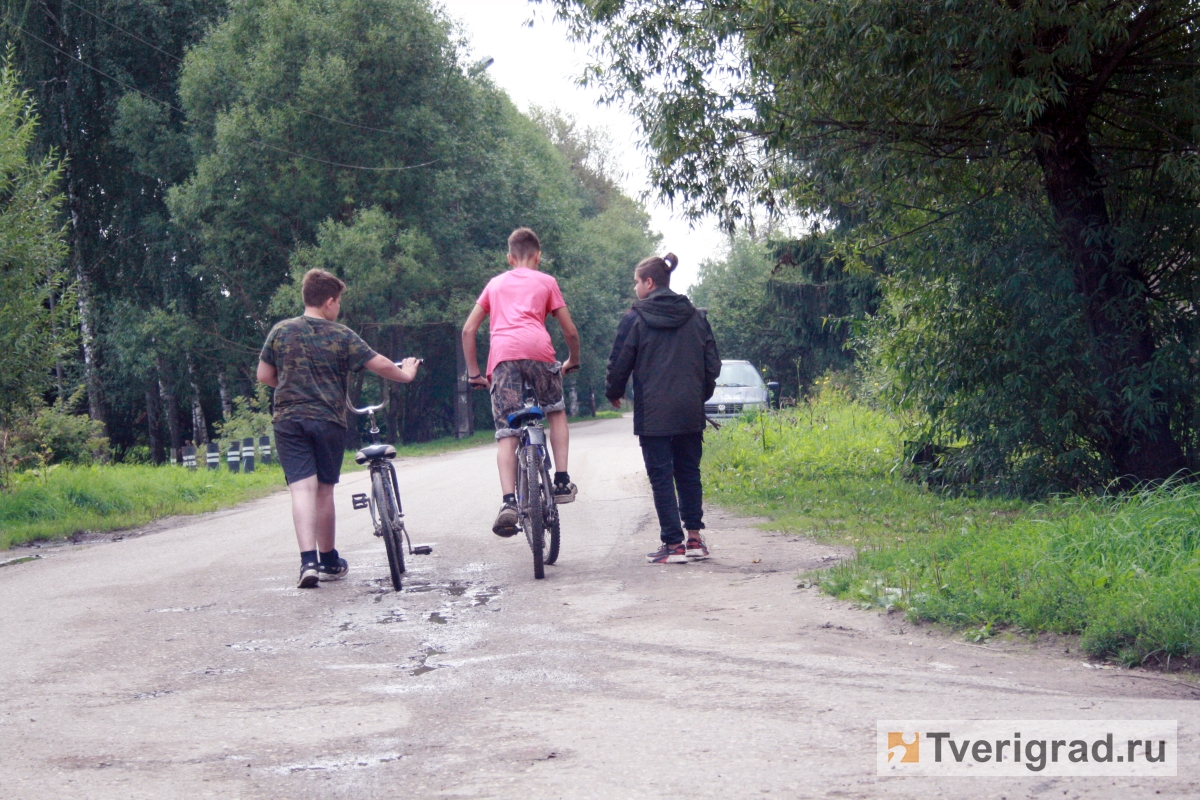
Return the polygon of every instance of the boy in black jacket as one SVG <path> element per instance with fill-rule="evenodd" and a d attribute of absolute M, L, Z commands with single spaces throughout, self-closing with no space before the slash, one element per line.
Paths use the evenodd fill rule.
<path fill-rule="evenodd" d="M 712 396 L 721 365 L 711 327 L 686 297 L 669 289 L 670 275 L 679 262 L 676 256 L 671 254 L 644 259 L 635 269 L 635 289 L 639 299 L 621 320 L 607 367 L 605 395 L 618 409 L 628 380 L 632 374 L 634 391 L 634 432 L 639 438 L 660 524 L 662 547 L 647 557 L 651 564 L 686 563 L 689 558 L 705 559 L 710 554 L 700 532 L 704 528 L 700 471 L 703 432 L 706 422 L 704 403 Z"/>

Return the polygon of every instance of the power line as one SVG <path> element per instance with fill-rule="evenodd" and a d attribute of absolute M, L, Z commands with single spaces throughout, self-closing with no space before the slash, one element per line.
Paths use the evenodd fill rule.
<path fill-rule="evenodd" d="M 267 97 L 262 97 L 264 99 L 281 107 L 337 124 L 368 131 L 399 135 L 404 135 L 402 132 L 390 129 L 373 127 L 323 115 L 315 112 L 296 107 L 282 101 Z M 182 59 L 147 40 L 117 25 L 70 0 L 61 0 L 86 14 L 173 60 L 178 63 L 182 63 Z"/>
<path fill-rule="evenodd" d="M 266 143 L 243 134 L 233 132 L 232 135 L 258 146 L 295 157 L 339 168 L 377 172 L 396 172 L 410 170 L 428 166 L 441 160 L 437 159 L 412 166 L 392 167 L 375 167 L 346 164 L 300 153 Z M 5 20 L 0 20 L 4 24 L 15 29 L 24 35 L 123 87 L 167 108 L 186 116 L 186 112 L 171 103 L 159 99 L 85 62 L 79 58 L 34 35 L 15 23 Z"/>

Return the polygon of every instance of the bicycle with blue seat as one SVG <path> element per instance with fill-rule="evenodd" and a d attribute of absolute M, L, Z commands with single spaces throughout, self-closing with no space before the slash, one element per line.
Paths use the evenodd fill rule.
<path fill-rule="evenodd" d="M 555 563 L 559 555 L 561 534 L 559 512 L 554 499 L 550 456 L 546 441 L 545 416 L 532 387 L 527 381 L 524 386 L 525 408 L 507 416 L 508 426 L 518 432 L 516 491 L 519 526 L 523 531 L 533 554 L 535 579 L 543 579 L 545 575 L 544 567 Z"/>
<path fill-rule="evenodd" d="M 405 549 L 411 555 L 427 555 L 432 553 L 432 545 L 413 546 L 405 526 L 396 472 L 391 462 L 397 455 L 394 446 L 380 442 L 380 432 L 374 414 L 387 406 L 389 393 L 385 386 L 382 403 L 357 408 L 347 395 L 346 404 L 355 414 L 368 416 L 370 424 L 367 444 L 355 454 L 356 463 L 368 466 L 371 480 L 371 494 L 361 493 L 352 495 L 353 509 L 369 509 L 376 535 L 384 540 L 392 585 L 397 592 L 402 590 L 402 577 L 405 572 Z"/>

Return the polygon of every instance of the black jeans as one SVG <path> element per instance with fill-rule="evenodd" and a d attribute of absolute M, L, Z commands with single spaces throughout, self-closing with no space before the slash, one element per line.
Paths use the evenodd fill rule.
<path fill-rule="evenodd" d="M 665 544 L 674 545 L 684 541 L 684 528 L 691 530 L 703 529 L 702 492 L 700 465 L 703 448 L 703 433 L 696 433 L 671 436 L 643 436 L 639 437 L 648 476 L 651 484 L 660 527 L 660 538 Z"/>

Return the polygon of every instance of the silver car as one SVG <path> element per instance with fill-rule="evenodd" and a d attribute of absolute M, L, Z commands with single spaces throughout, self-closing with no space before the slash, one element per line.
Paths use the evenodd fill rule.
<path fill-rule="evenodd" d="M 723 360 L 714 395 L 705 404 L 706 417 L 718 419 L 735 417 L 750 411 L 765 410 L 770 402 L 770 391 L 777 391 L 778 383 L 764 383 L 758 371 L 751 362 L 742 360 Z"/>

